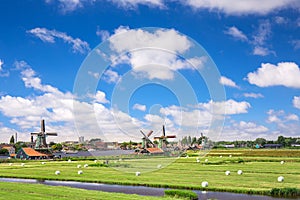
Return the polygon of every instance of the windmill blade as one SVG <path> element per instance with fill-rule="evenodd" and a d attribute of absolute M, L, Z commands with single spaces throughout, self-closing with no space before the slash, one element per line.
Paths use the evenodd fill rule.
<path fill-rule="evenodd" d="M 163 124 L 163 136 L 165 136 L 165 126 Z"/>
<path fill-rule="evenodd" d="M 34 132 L 30 134 L 33 135 L 38 135 L 42 133 L 38 132 L 40 133 Z"/>
<path fill-rule="evenodd" d="M 147 137 L 141 129 L 140 131 L 141 133 L 144 137 L 144 138 L 148 138 Z"/>
<path fill-rule="evenodd" d="M 203 139 L 203 133 L 201 131 L 201 136 Z"/>
<path fill-rule="evenodd" d="M 57 133 L 46 133 L 46 135 L 53 136 L 57 136 Z"/>
<path fill-rule="evenodd" d="M 176 138 L 176 135 L 168 135 L 170 136 L 166 136 L 166 138 Z"/>
<path fill-rule="evenodd" d="M 45 130 L 45 120 L 43 118 L 41 121 L 41 132 L 43 132 L 44 134 Z"/>
<path fill-rule="evenodd" d="M 153 132 L 153 130 L 151 130 L 147 135 L 147 137 L 150 137 Z"/>

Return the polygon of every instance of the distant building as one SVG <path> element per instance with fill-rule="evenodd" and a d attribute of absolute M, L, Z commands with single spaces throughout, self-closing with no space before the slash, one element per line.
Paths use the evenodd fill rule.
<path fill-rule="evenodd" d="M 223 145 L 225 148 L 235 148 L 235 145 L 233 144 L 227 144 Z"/>
<path fill-rule="evenodd" d="M 273 148 L 278 149 L 276 148 L 280 148 L 283 146 L 280 144 L 264 144 L 263 147 L 266 148 Z"/>
<path fill-rule="evenodd" d="M 84 136 L 80 136 L 79 139 L 79 143 L 84 143 Z"/>
<path fill-rule="evenodd" d="M 23 159 L 31 160 L 40 159 L 44 159 L 48 158 L 48 155 L 41 153 L 31 148 L 27 147 L 25 148 L 21 148 L 18 152 L 17 151 L 16 158 Z"/>
<path fill-rule="evenodd" d="M 140 151 L 140 153 L 155 154 L 162 154 L 165 152 L 160 148 L 145 148 L 147 149 L 142 149 L 144 150 Z"/>
<path fill-rule="evenodd" d="M 3 145 L 5 146 L 1 146 L 1 149 L 7 149 L 10 157 L 14 157 L 15 155 L 15 148 L 13 146 L 7 145 Z"/>

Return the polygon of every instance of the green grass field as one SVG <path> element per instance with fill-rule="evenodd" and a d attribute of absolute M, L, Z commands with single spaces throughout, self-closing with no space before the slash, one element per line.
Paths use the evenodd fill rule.
<path fill-rule="evenodd" d="M 114 167 L 106 167 L 95 164 L 93 160 L 73 161 L 71 163 L 66 161 L 47 161 L 43 166 L 40 161 L 26 161 L 25 166 L 21 166 L 21 162 L 13 162 L 11 166 L 7 163 L 0 163 L 0 177 L 7 177 L 32 178 L 40 179 L 57 180 L 66 180 L 118 184 L 176 188 L 193 189 L 202 189 L 201 184 L 202 181 L 208 181 L 209 185 L 205 190 L 218 191 L 223 191 L 256 194 L 266 194 L 273 188 L 296 188 L 300 189 L 300 150 L 213 150 L 204 157 L 199 157 L 200 162 L 196 162 L 199 153 L 195 152 L 188 152 L 189 158 L 182 157 L 172 162 L 166 161 L 166 159 L 159 158 L 135 159 L 126 158 L 113 160 L 110 161 Z M 284 176 L 284 182 L 277 182 L 277 176 Z M 90 167 L 78 169 L 79 164 L 82 166 L 87 163 Z M 134 176 L 137 170 L 141 171 L 141 176 Z M 227 170 L 231 171 L 231 175 L 227 176 L 224 174 Z M 237 174 L 237 170 L 243 170 L 242 176 Z M 84 174 L 78 175 L 78 170 L 82 170 Z M 55 175 L 56 170 L 60 171 L 61 175 Z M 162 169 L 157 169 L 157 165 L 162 165 Z M 99 159 L 97 163 L 101 163 L 104 161 Z M 1 183 L 0 189 L 4 186 Z M 284 164 L 279 163 L 283 160 Z M 207 163 L 204 159 L 208 159 Z"/>

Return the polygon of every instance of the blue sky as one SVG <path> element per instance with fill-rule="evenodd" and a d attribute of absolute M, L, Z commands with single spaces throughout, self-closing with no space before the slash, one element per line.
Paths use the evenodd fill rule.
<path fill-rule="evenodd" d="M 186 1 L 176 0 L 169 1 L 163 0 L 80 0 L 10 1 L 1 1 L 0 25 L 3 29 L 0 33 L 0 142 L 7 142 L 16 131 L 20 140 L 30 141 L 30 132 L 39 130 L 39 121 L 45 118 L 48 131 L 57 131 L 60 137 L 48 139 L 56 141 L 75 140 L 82 135 L 87 139 L 97 137 L 110 141 L 140 140 L 139 129 L 154 130 L 154 136 L 160 135 L 162 123 L 166 125 L 167 134 L 175 134 L 179 138 L 188 135 L 200 137 L 200 131 L 215 140 L 253 140 L 258 137 L 275 139 L 280 135 L 296 137 L 300 136 L 299 112 L 300 108 L 300 20 L 300 3 L 296 0 L 261 1 L 257 0 L 249 1 L 243 0 L 233 3 L 228 0 L 220 1 L 190 0 Z"/>

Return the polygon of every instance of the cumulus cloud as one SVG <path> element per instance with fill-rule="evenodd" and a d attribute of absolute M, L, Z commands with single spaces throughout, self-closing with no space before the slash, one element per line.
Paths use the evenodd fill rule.
<path fill-rule="evenodd" d="M 247 113 L 249 108 L 251 108 L 251 107 L 250 103 L 246 102 L 247 101 L 238 102 L 234 100 L 230 99 L 229 100 L 221 102 L 217 102 L 211 101 L 207 103 L 200 103 L 199 106 L 200 107 L 212 112 L 213 114 L 226 115 L 231 115 L 238 114 Z"/>
<path fill-rule="evenodd" d="M 121 77 L 117 72 L 110 69 L 109 69 L 105 71 L 102 78 L 103 78 L 103 80 L 109 83 L 116 83 L 120 81 L 121 79 Z"/>
<path fill-rule="evenodd" d="M 134 104 L 133 107 L 134 110 L 146 111 L 146 105 L 138 104 Z"/>
<path fill-rule="evenodd" d="M 256 85 L 260 87 L 281 86 L 296 88 L 300 88 L 300 70 L 297 64 L 292 62 L 282 62 L 275 65 L 269 63 L 265 63 L 261 64 L 261 67 L 257 69 L 257 71 L 249 73 L 248 73 L 247 77 L 248 83 Z"/>
<path fill-rule="evenodd" d="M 207 60 L 206 56 L 190 58 L 186 60 L 178 57 L 177 54 L 182 54 L 188 51 L 192 44 L 186 36 L 182 35 L 173 29 L 167 30 L 161 29 L 151 32 L 140 29 L 130 29 L 127 27 L 119 27 L 113 36 L 118 34 L 118 37 L 112 37 L 109 39 L 110 47 L 116 54 L 111 55 L 111 61 L 113 66 L 123 63 L 129 64 L 132 68 L 132 72 L 135 76 L 152 79 L 171 80 L 174 78 L 174 72 L 178 70 L 190 69 L 192 70 L 201 69 Z M 121 54 L 123 56 L 116 56 Z"/>
<path fill-rule="evenodd" d="M 4 62 L 1 58 L 0 60 L 0 77 L 5 77 L 9 76 L 9 72 L 3 69 Z"/>
<path fill-rule="evenodd" d="M 300 109 L 300 96 L 294 96 L 293 101 L 293 106 L 296 108 Z"/>
<path fill-rule="evenodd" d="M 196 9 L 199 9 L 225 13 L 225 14 L 230 15 L 247 15 L 252 14 L 265 15 L 275 11 L 287 8 L 299 8 L 300 6 L 300 5 L 299 1 L 295 0 L 281 0 L 273 1 L 263 0 L 265 1 L 257 0 L 243 0 L 235 1 L 233 4 L 231 0 L 190 0 L 184 1 L 182 0 L 181 2 L 186 5 L 190 6 Z"/>
<path fill-rule="evenodd" d="M 239 40 L 246 41 L 248 40 L 247 36 L 241 31 L 236 27 L 234 25 L 233 27 L 229 27 L 225 32 L 224 30 L 225 34 L 227 34 Z"/>
<path fill-rule="evenodd" d="M 65 33 L 54 30 L 49 30 L 45 28 L 39 28 L 39 27 L 27 31 L 27 32 L 40 39 L 44 42 L 53 43 L 55 43 L 56 39 L 60 39 L 69 44 L 72 45 L 72 49 L 74 53 L 78 52 L 83 54 L 89 52 L 90 50 L 89 44 L 86 42 L 78 38 L 74 38 L 70 36 Z"/>
<path fill-rule="evenodd" d="M 97 25 L 97 28 L 96 35 L 102 38 L 100 39 L 103 41 L 107 40 L 110 36 L 110 33 L 108 31 L 104 30 L 101 30 Z"/>
<path fill-rule="evenodd" d="M 299 116 L 295 114 L 291 113 L 286 113 L 285 111 L 281 110 L 279 110 L 277 111 L 272 109 L 267 112 L 268 116 L 267 121 L 269 123 L 275 124 L 276 128 L 276 131 L 273 131 L 278 135 L 276 136 L 281 135 L 292 137 L 290 136 L 298 136 L 299 134 L 299 127 L 300 129 L 299 120 Z"/>
<path fill-rule="evenodd" d="M 260 93 L 244 93 L 243 96 L 249 98 L 263 98 L 264 96 Z"/>
<path fill-rule="evenodd" d="M 235 82 L 228 78 L 223 76 L 222 75 L 219 81 L 219 82 L 225 86 L 234 87 L 235 88 L 239 88 L 236 84 Z"/>

